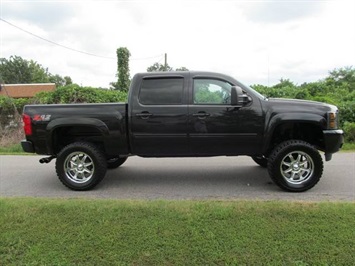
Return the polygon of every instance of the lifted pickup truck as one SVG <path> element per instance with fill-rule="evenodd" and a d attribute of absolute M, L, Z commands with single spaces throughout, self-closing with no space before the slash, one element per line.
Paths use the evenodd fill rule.
<path fill-rule="evenodd" d="M 23 151 L 51 156 L 39 161 L 46 164 L 56 157 L 56 172 L 61 182 L 72 190 L 87 190 L 93 188 L 104 178 L 107 169 L 119 167 L 132 155 L 144 157 L 191 157 L 214 156 L 235 156 L 242 155 L 251 156 L 256 163 L 263 167 L 267 167 L 270 176 L 275 183 L 284 190 L 298 192 L 310 189 L 320 180 L 323 170 L 323 161 L 318 151 L 323 151 L 327 162 L 343 145 L 343 131 L 338 128 L 338 109 L 334 106 L 317 102 L 283 99 L 268 99 L 231 77 L 222 74 L 206 72 L 160 72 L 135 74 L 129 90 L 128 103 L 50 105 L 25 105 L 23 117 L 26 140 L 22 141 Z"/>

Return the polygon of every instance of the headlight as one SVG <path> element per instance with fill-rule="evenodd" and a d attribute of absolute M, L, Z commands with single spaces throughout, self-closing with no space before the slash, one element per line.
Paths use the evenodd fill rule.
<path fill-rule="evenodd" d="M 328 124 L 328 129 L 337 129 L 338 127 L 338 113 L 336 112 L 328 112 L 328 120 L 327 118 Z"/>

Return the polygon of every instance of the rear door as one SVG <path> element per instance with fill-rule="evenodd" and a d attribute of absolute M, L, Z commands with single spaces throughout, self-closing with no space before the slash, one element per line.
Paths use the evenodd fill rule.
<path fill-rule="evenodd" d="M 163 75 L 149 76 L 142 78 L 138 91 L 134 98 L 130 116 L 131 130 L 131 145 L 133 154 L 144 156 L 182 156 L 188 154 L 187 120 L 188 116 L 187 95 L 186 91 L 188 79 L 181 75 L 170 75 L 172 76 Z"/>

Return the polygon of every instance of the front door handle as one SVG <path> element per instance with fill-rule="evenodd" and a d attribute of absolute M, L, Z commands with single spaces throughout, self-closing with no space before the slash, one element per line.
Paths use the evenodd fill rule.
<path fill-rule="evenodd" d="M 148 112 L 141 112 L 143 113 L 138 113 L 137 112 L 136 117 L 138 117 L 142 119 L 147 119 L 153 115 L 154 114 L 152 114 Z"/>

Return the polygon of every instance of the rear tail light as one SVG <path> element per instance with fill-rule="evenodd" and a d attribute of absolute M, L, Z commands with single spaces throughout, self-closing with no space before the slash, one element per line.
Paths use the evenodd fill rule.
<path fill-rule="evenodd" d="M 23 116 L 24 127 L 24 131 L 26 136 L 32 135 L 32 128 L 31 117 L 29 115 L 25 114 Z"/>

